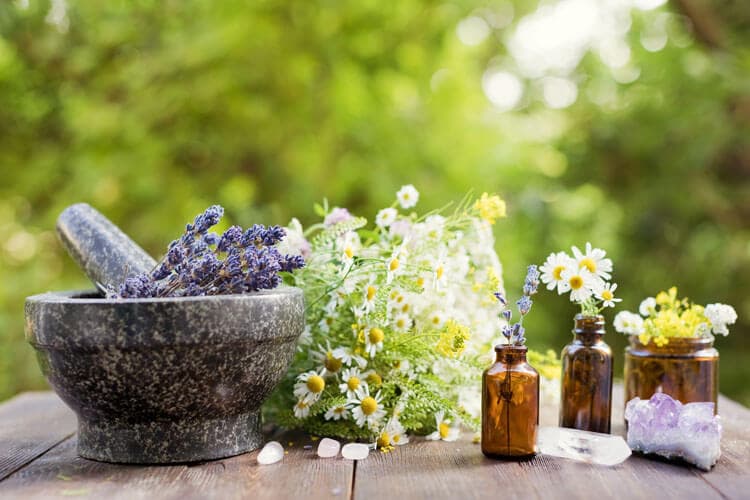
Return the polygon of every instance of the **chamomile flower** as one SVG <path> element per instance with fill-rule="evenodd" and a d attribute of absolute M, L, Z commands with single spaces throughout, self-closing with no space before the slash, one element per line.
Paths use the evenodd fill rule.
<path fill-rule="evenodd" d="M 377 214 L 375 220 L 377 226 L 383 228 L 387 228 L 396 220 L 398 213 L 396 209 L 392 207 L 381 209 Z"/>
<path fill-rule="evenodd" d="M 357 233 L 353 231 L 350 231 L 345 233 L 342 237 L 342 252 L 341 259 L 345 262 L 350 262 L 354 257 L 358 251 L 360 246 L 360 242 L 359 237 Z"/>
<path fill-rule="evenodd" d="M 605 257 L 607 252 L 599 248 L 592 248 L 591 244 L 587 242 L 585 248 L 585 253 L 583 253 L 575 246 L 572 247 L 573 254 L 579 268 L 586 270 L 600 280 L 607 280 L 611 279 L 611 274 L 613 267 L 613 263 L 611 259 Z"/>
<path fill-rule="evenodd" d="M 618 285 L 615 283 L 605 283 L 601 286 L 598 286 L 595 292 L 596 297 L 602 301 L 602 307 L 615 307 L 616 303 L 623 300 L 619 298 L 615 298 L 614 293 Z"/>
<path fill-rule="evenodd" d="M 435 416 L 437 430 L 426 437 L 427 440 L 441 440 L 450 442 L 457 440 L 460 434 L 460 429 L 456 426 L 452 426 L 450 419 L 445 418 L 445 410 L 439 410 Z"/>
<path fill-rule="evenodd" d="M 419 193 L 416 189 L 412 184 L 408 184 L 401 187 L 401 188 L 397 193 L 397 199 L 402 208 L 406 209 L 414 207 L 417 203 L 419 199 Z"/>
<path fill-rule="evenodd" d="M 405 313 L 401 312 L 396 314 L 392 322 L 394 329 L 401 331 L 407 331 L 411 327 L 412 321 L 410 316 Z"/>
<path fill-rule="evenodd" d="M 353 417 L 356 423 L 360 427 L 368 426 L 371 427 L 378 425 L 386 413 L 381 402 L 381 394 L 379 391 L 374 397 L 370 395 L 369 389 L 366 385 L 356 393 L 355 397 L 348 399 L 347 406 L 351 411 Z"/>
<path fill-rule="evenodd" d="M 364 379 L 366 383 L 367 381 L 368 387 L 374 387 L 376 388 L 382 386 L 382 377 L 374 370 L 369 370 L 362 374 Z"/>
<path fill-rule="evenodd" d="M 637 314 L 627 311 L 621 311 L 616 315 L 613 323 L 616 331 L 630 335 L 641 335 L 644 331 L 644 321 L 642 317 Z"/>
<path fill-rule="evenodd" d="M 549 255 L 544 264 L 540 267 L 541 275 L 540 279 L 546 286 L 548 290 L 558 289 L 558 294 L 563 294 L 570 290 L 569 284 L 563 277 L 563 272 L 567 269 L 574 269 L 576 265 L 576 261 L 564 252 L 557 252 Z"/>
<path fill-rule="evenodd" d="M 657 305 L 655 297 L 648 297 L 641 302 L 639 306 L 639 312 L 642 316 L 647 317 L 654 313 L 655 313 Z"/>
<path fill-rule="evenodd" d="M 310 404 L 304 400 L 299 400 L 294 406 L 294 416 L 301 419 L 306 418 L 309 414 L 310 408 Z"/>
<path fill-rule="evenodd" d="M 381 431 L 377 440 L 377 445 L 382 448 L 389 448 L 393 446 L 398 446 L 406 444 L 410 441 L 409 440 L 404 428 L 396 416 L 392 417 Z"/>
<path fill-rule="evenodd" d="M 367 329 L 364 333 L 365 341 L 365 350 L 370 358 L 374 358 L 377 352 L 383 348 L 383 342 L 385 335 L 382 329 L 376 327 Z"/>
<path fill-rule="evenodd" d="M 439 329 L 443 327 L 447 319 L 445 312 L 439 309 L 431 310 L 427 318 L 427 323 L 429 328 Z"/>
<path fill-rule="evenodd" d="M 325 420 L 338 420 L 345 419 L 349 416 L 349 411 L 346 405 L 334 405 L 329 408 L 326 412 L 324 416 Z"/>
<path fill-rule="evenodd" d="M 345 365 L 349 367 L 355 364 L 361 369 L 365 368 L 368 362 L 361 356 L 353 352 L 352 349 L 345 347 L 340 347 L 335 349 L 334 349 L 332 353 L 334 357 L 341 360 Z"/>
<path fill-rule="evenodd" d="M 354 398 L 359 390 L 367 386 L 366 382 L 362 380 L 362 376 L 357 368 L 349 368 L 342 371 L 341 376 L 342 383 L 339 384 L 339 388 L 342 393 L 346 394 L 349 399 Z"/>
<path fill-rule="evenodd" d="M 563 272 L 562 276 L 566 283 L 566 287 L 570 289 L 570 301 L 581 303 L 593 295 L 593 289 L 597 284 L 596 277 L 585 268 L 575 269 L 566 268 Z"/>
<path fill-rule="evenodd" d="M 375 308 L 378 288 L 375 281 L 371 280 L 363 286 L 363 298 L 362 309 L 365 314 L 372 312 Z"/>
<path fill-rule="evenodd" d="M 312 353 L 313 357 L 324 366 L 320 374 L 324 376 L 326 375 L 338 373 L 341 369 L 343 364 L 343 360 L 335 354 L 336 349 L 332 349 L 329 342 L 327 340 L 325 346 L 319 345 L 318 350 Z"/>
<path fill-rule="evenodd" d="M 297 381 L 294 386 L 294 394 L 299 400 L 308 404 L 308 405 L 317 401 L 325 388 L 326 384 L 323 376 L 315 371 L 310 371 L 302 374 L 297 377 Z"/>
<path fill-rule="evenodd" d="M 397 275 L 403 273 L 404 263 L 407 253 L 405 249 L 406 241 L 404 241 L 401 245 L 394 250 L 390 257 L 386 261 L 386 283 L 390 284 Z"/>

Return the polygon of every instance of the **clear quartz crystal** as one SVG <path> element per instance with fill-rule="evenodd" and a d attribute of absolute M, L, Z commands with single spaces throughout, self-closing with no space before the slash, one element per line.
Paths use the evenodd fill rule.
<path fill-rule="evenodd" d="M 321 458 L 332 458 L 337 456 L 341 447 L 340 443 L 335 440 L 327 438 L 323 438 L 320 442 L 317 449 L 317 455 Z"/>
<path fill-rule="evenodd" d="M 537 447 L 540 453 L 552 456 L 566 458 L 600 465 L 611 466 L 621 463 L 631 455 L 631 451 L 622 437 L 567 428 L 553 427 L 540 427 L 538 431 Z"/>
<path fill-rule="evenodd" d="M 344 458 L 352 460 L 361 460 L 367 458 L 369 454 L 369 446 L 365 444 L 357 443 L 349 443 L 344 445 L 341 451 Z"/>
<path fill-rule="evenodd" d="M 284 456 L 284 448 L 278 441 L 269 441 L 263 448 L 257 456 L 257 462 L 262 465 L 267 465 L 276 463 L 282 460 Z"/>
<path fill-rule="evenodd" d="M 628 402 L 624 416 L 628 422 L 628 443 L 633 450 L 648 453 L 658 454 L 667 458 L 680 458 L 704 470 L 710 470 L 721 455 L 720 445 L 721 431 L 720 417 L 714 415 L 714 402 L 700 402 L 684 404 L 663 393 L 656 393 L 647 401 L 636 397 Z"/>

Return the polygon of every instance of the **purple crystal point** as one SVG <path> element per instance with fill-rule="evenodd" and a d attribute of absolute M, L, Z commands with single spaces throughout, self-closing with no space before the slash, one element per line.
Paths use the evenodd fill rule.
<path fill-rule="evenodd" d="M 721 432 L 720 417 L 714 415 L 714 403 L 707 402 L 682 404 L 666 394 L 658 393 L 652 396 L 650 400 L 632 399 L 626 406 L 625 417 L 628 422 L 627 443 L 635 451 L 657 454 L 669 458 L 681 458 L 705 470 L 709 470 L 716 462 L 720 456 L 720 446 Z"/>

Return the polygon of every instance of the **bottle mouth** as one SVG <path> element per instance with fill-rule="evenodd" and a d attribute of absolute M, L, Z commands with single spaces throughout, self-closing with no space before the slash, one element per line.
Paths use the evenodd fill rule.
<path fill-rule="evenodd" d="M 503 344 L 496 344 L 494 348 L 496 353 L 526 353 L 528 349 L 525 345 Z"/>
<path fill-rule="evenodd" d="M 603 335 L 606 333 L 605 326 L 606 322 L 603 315 L 586 315 L 579 313 L 574 318 L 574 325 L 573 334 L 594 334 Z"/>

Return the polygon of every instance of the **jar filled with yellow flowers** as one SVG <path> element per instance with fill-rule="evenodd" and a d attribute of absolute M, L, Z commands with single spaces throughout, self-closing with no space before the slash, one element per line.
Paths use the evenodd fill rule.
<path fill-rule="evenodd" d="M 713 347 L 714 335 L 728 335 L 727 325 L 733 324 L 738 318 L 733 307 L 723 304 L 698 305 L 677 297 L 677 289 L 673 287 L 667 291 L 646 299 L 640 305 L 639 314 L 623 311 L 616 316 L 614 324 L 616 330 L 629 336 L 630 344 L 625 351 L 625 402 L 634 398 L 649 399 L 654 393 L 663 392 L 684 403 L 697 402 L 713 402 L 716 412 L 719 386 L 718 363 L 720 353 Z"/>

